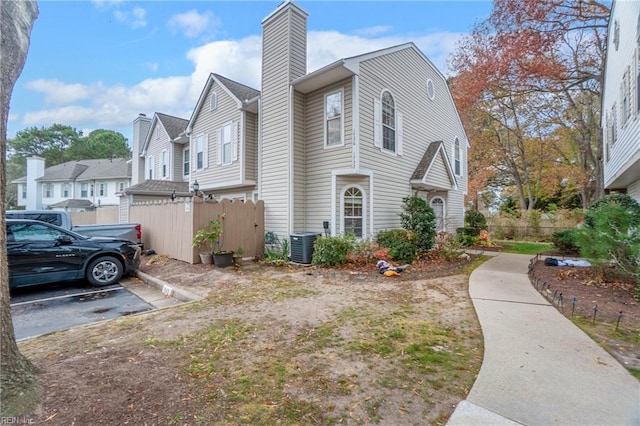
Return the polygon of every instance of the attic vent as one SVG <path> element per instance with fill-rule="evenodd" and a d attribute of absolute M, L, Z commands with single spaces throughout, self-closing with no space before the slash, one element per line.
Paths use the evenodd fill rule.
<path fill-rule="evenodd" d="M 428 79 L 427 82 L 427 93 L 430 100 L 434 100 L 435 96 L 435 90 L 433 82 L 431 79 Z"/>
<path fill-rule="evenodd" d="M 217 108 L 217 94 L 218 93 L 214 92 L 211 94 L 210 101 L 210 110 L 213 111 Z"/>

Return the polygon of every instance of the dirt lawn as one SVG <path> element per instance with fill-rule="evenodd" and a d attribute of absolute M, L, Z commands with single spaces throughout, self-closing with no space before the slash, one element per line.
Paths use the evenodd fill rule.
<path fill-rule="evenodd" d="M 20 348 L 40 370 L 39 379 L 45 389 L 42 404 L 31 417 L 35 424 L 65 425 L 356 424 L 444 424 L 456 406 L 469 391 L 480 368 L 483 350 L 479 325 L 467 292 L 467 275 L 471 262 L 455 265 L 425 262 L 397 277 L 382 277 L 371 266 L 340 270 L 324 270 L 306 267 L 267 267 L 252 263 L 236 268 L 217 269 L 209 265 L 191 265 L 161 256 L 147 257 L 141 270 L 206 298 L 180 307 L 116 319 L 102 324 L 55 333 L 22 343 Z"/>
<path fill-rule="evenodd" d="M 443 424 L 471 388 L 482 361 L 482 336 L 467 290 L 467 274 L 476 263 L 421 262 L 399 277 L 386 278 L 363 265 L 337 270 L 297 267 L 267 267 L 252 263 L 222 270 L 205 265 L 191 265 L 161 256 L 146 257 L 142 271 L 205 297 L 201 301 L 44 336 L 21 344 L 21 350 L 38 366 L 44 390 L 42 404 L 30 417 L 38 425 L 99 425 L 374 424 L 414 425 Z M 570 298 L 599 303 L 599 319 L 614 317 L 612 321 L 595 324 L 591 335 L 628 367 L 640 366 L 640 307 L 631 290 L 615 284 L 596 284 L 586 269 L 574 273 L 536 263 L 535 276 L 548 281 L 554 291 L 564 285 L 564 312 L 568 314 Z M 589 308 L 574 314 L 574 321 L 588 323 Z M 615 312 L 625 309 L 619 330 L 615 331 Z"/>

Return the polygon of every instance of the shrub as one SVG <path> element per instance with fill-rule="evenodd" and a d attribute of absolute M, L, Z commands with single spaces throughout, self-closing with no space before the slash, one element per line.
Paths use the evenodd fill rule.
<path fill-rule="evenodd" d="M 480 212 L 476 210 L 466 210 L 464 217 L 465 227 L 467 234 L 473 236 L 478 236 L 482 230 L 487 229 L 487 224 L 485 216 Z"/>
<path fill-rule="evenodd" d="M 376 253 L 379 249 L 378 244 L 372 242 L 368 238 L 363 240 L 354 242 L 350 251 L 347 256 L 348 261 L 354 263 L 365 264 L 370 263 L 376 260 Z"/>
<path fill-rule="evenodd" d="M 475 232 L 475 228 L 467 227 L 456 228 L 456 240 L 463 246 L 472 246 L 476 245 L 479 241 L 479 236 L 474 236 Z"/>
<path fill-rule="evenodd" d="M 312 258 L 312 264 L 318 266 L 338 266 L 347 263 L 347 256 L 352 248 L 353 240 L 347 236 L 343 237 L 331 236 L 323 237 L 321 236 L 316 239 L 314 243 L 314 250 Z"/>
<path fill-rule="evenodd" d="M 640 205 L 630 197 L 623 194 L 612 194 L 592 204 L 585 214 L 585 224 L 576 234 L 576 241 L 580 250 L 580 254 L 596 265 L 600 265 L 612 263 L 621 270 L 633 277 L 640 291 Z"/>
<path fill-rule="evenodd" d="M 403 198 L 403 211 L 400 215 L 402 226 L 405 230 L 410 231 L 413 235 L 415 239 L 414 243 L 418 251 L 425 252 L 433 248 L 436 231 L 436 217 L 434 212 L 424 199 L 416 196 L 411 196 Z"/>
<path fill-rule="evenodd" d="M 575 253 L 579 253 L 579 248 L 576 239 L 576 232 L 578 231 L 571 229 L 573 230 L 558 231 L 554 232 L 551 236 L 551 241 L 555 248 L 559 250 L 562 253 L 568 254 Z"/>
<path fill-rule="evenodd" d="M 446 232 L 439 232 L 436 237 L 435 244 L 435 248 L 432 252 L 435 256 L 441 257 L 448 261 L 452 261 L 461 256 L 464 252 L 463 246 L 459 239 Z"/>
<path fill-rule="evenodd" d="M 397 262 L 410 264 L 417 258 L 417 244 L 413 234 L 404 229 L 394 229 L 392 230 L 382 231 L 378 233 L 376 240 L 380 247 L 387 248 L 389 249 L 388 254 L 391 259 Z"/>

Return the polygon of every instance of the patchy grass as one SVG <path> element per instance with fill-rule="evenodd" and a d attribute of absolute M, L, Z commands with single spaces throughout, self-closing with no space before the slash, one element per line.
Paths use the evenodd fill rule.
<path fill-rule="evenodd" d="M 551 250 L 553 248 L 553 244 L 548 243 L 530 242 L 522 241 L 496 241 L 497 244 L 503 245 L 506 247 L 499 251 L 506 253 L 523 254 L 534 255 Z"/>

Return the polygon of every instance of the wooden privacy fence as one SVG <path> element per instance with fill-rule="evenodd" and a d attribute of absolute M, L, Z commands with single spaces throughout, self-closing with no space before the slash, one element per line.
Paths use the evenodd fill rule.
<path fill-rule="evenodd" d="M 199 250 L 192 247 L 191 242 L 194 234 L 211 220 L 219 219 L 224 231 L 220 238 L 220 249 L 236 251 L 240 246 L 244 250 L 243 257 L 261 257 L 264 253 L 264 201 L 257 202 L 236 200 L 232 201 L 226 199 L 219 202 L 203 202 L 198 198 L 183 198 L 185 199 L 151 201 L 136 203 L 130 206 L 129 222 L 141 223 L 145 249 L 152 249 L 157 253 L 191 263 L 200 263 Z"/>
<path fill-rule="evenodd" d="M 99 207 L 93 210 L 82 212 L 71 212 L 70 214 L 72 222 L 75 225 L 109 224 L 115 224 L 119 223 L 119 206 L 102 206 L 104 207 Z"/>

